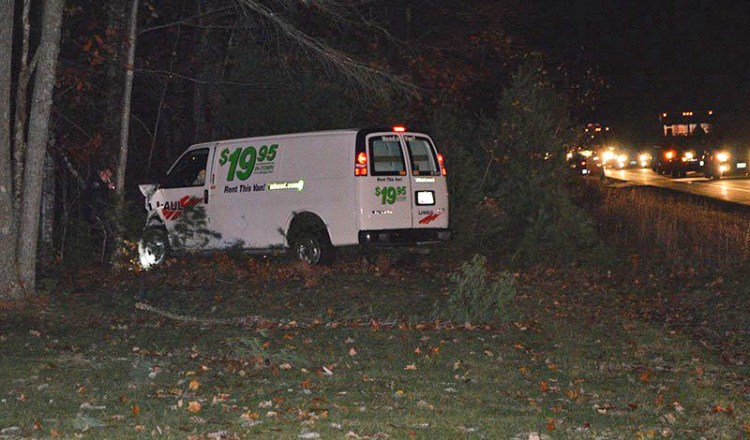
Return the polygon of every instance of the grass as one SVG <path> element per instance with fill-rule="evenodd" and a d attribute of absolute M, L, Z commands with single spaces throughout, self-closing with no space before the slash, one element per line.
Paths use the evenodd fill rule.
<path fill-rule="evenodd" d="M 177 264 L 148 276 L 146 290 L 133 278 L 115 279 L 92 273 L 77 279 L 77 288 L 66 294 L 55 292 L 33 303 L 0 311 L 0 438 L 419 438 L 432 439 L 487 438 L 529 439 L 532 432 L 555 439 L 686 438 L 738 439 L 750 435 L 748 367 L 722 358 L 721 353 L 696 335 L 636 310 L 654 305 L 639 285 L 577 270 L 519 274 L 519 294 L 513 301 L 518 314 L 512 324 L 437 326 L 432 315 L 434 304 L 447 300 L 451 287 L 440 264 L 413 271 L 345 264 L 333 269 L 311 270 L 284 263 L 221 256 L 201 263 Z M 259 315 L 268 320 L 246 326 L 186 323 L 134 308 L 142 300 L 171 313 L 214 319 Z"/>
<path fill-rule="evenodd" d="M 720 271 L 735 271 L 744 267 L 750 262 L 750 230 L 747 226 L 750 219 L 750 212 L 746 207 L 691 195 L 656 188 L 635 187 L 603 189 L 603 198 L 597 212 L 604 239 L 627 251 L 636 264 L 643 266 L 660 267 L 674 272 L 709 273 Z"/>

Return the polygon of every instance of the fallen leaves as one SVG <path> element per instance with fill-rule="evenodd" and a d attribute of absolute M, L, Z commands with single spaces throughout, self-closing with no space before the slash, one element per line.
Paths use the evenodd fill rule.
<path fill-rule="evenodd" d="M 715 405 L 712 409 L 712 413 L 723 413 L 729 415 L 733 415 L 734 413 L 734 409 L 732 405 L 724 406 L 719 405 Z"/>
<path fill-rule="evenodd" d="M 244 420 L 256 420 L 260 418 L 260 414 L 256 412 L 251 411 L 247 411 L 247 412 L 241 414 L 240 418 Z"/>
<path fill-rule="evenodd" d="M 202 407 L 201 403 L 197 401 L 190 401 L 188 404 L 187 410 L 192 413 L 196 413 L 201 411 Z"/>
<path fill-rule="evenodd" d="M 556 426 L 556 422 L 555 419 L 551 418 L 549 419 L 548 420 L 546 426 L 547 431 L 551 432 L 555 430 Z"/>
<path fill-rule="evenodd" d="M 539 388 L 540 392 L 544 393 L 548 393 L 550 388 L 549 385 L 549 383 L 545 381 L 541 381 L 539 384 Z"/>
<path fill-rule="evenodd" d="M 653 372 L 650 370 L 645 370 L 639 374 L 639 381 L 645 384 L 650 383 Z"/>

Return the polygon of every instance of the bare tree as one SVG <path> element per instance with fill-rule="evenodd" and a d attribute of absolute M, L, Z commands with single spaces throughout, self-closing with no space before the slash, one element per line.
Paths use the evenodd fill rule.
<path fill-rule="evenodd" d="M 13 204 L 13 173 L 11 165 L 11 92 L 12 74 L 11 70 L 13 39 L 14 0 L 1 0 L 0 5 L 0 244 L 0 260 L 4 262 L 15 262 L 15 248 L 16 239 Z M 12 298 L 17 296 L 19 292 L 17 269 L 15 264 L 0 264 L 0 298 Z"/>
<path fill-rule="evenodd" d="M 115 229 L 115 244 L 117 247 L 122 240 L 122 217 L 124 212 L 125 196 L 124 188 L 125 186 L 125 176 L 127 165 L 128 147 L 132 89 L 134 73 L 135 55 L 137 39 L 137 23 L 139 0 L 132 1 L 129 25 L 127 59 L 125 67 L 125 78 L 121 112 L 120 141 L 119 157 L 116 176 Z M 119 253 L 115 252 L 113 255 L 113 260 L 118 258 Z"/>
<path fill-rule="evenodd" d="M 23 163 L 23 182 L 14 182 L 11 157 L 15 151 L 10 132 L 10 115 L 13 110 L 9 87 L 13 79 L 10 68 L 12 61 L 14 10 L 12 0 L 3 0 L 0 18 L 0 42 L 3 46 L 0 52 L 0 147 L 0 238 L 3 242 L 0 253 L 3 258 L 0 282 L 0 297 L 14 298 L 23 292 L 31 293 L 35 291 L 36 267 L 44 162 L 49 135 L 49 125 L 59 48 L 64 0 L 46 0 L 42 2 L 43 10 L 41 21 L 41 38 L 34 57 L 36 63 L 27 137 L 22 141 L 26 146 Z M 13 195 L 20 185 L 21 213 L 13 208 Z M 25 36 L 21 49 L 26 51 L 28 44 Z M 29 13 L 24 9 L 24 17 Z M 27 99 L 23 96 L 16 99 Z"/>
<path fill-rule="evenodd" d="M 16 212 L 20 211 L 24 163 L 26 147 L 26 141 L 25 137 L 28 114 L 28 87 L 33 66 L 29 65 L 28 60 L 29 50 L 30 24 L 29 17 L 31 0 L 24 0 L 23 5 L 21 22 L 22 24 L 22 42 L 17 83 L 14 119 L 14 146 L 13 151 L 15 171 L 14 180 L 15 189 L 14 200 L 14 209 Z"/>

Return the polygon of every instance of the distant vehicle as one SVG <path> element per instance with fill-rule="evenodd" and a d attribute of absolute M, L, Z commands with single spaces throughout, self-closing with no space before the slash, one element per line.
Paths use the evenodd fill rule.
<path fill-rule="evenodd" d="M 662 148 L 658 154 L 654 159 L 654 171 L 660 174 L 670 175 L 673 177 L 686 177 L 688 172 L 697 172 L 702 171 L 700 156 L 693 149 L 673 143 Z"/>
<path fill-rule="evenodd" d="M 640 168 L 649 168 L 651 165 L 653 159 L 652 154 L 646 151 L 642 151 L 637 154 L 636 161 L 636 166 Z"/>
<path fill-rule="evenodd" d="M 750 156 L 746 149 L 726 147 L 726 148 L 707 149 L 703 154 L 701 160 L 702 169 L 704 176 L 710 179 L 718 179 L 729 176 L 748 176 L 748 165 L 750 162 Z"/>
<path fill-rule="evenodd" d="M 448 240 L 451 234 L 448 228 L 448 193 L 443 158 L 428 135 L 400 127 L 340 130 L 216 141 L 192 146 L 176 161 L 160 184 L 140 185 L 148 214 L 144 238 L 138 246 L 143 267 L 159 264 L 175 242 L 180 245 L 179 221 L 187 207 L 197 206 L 204 209 L 208 228 L 214 235 L 203 241 L 188 235 L 181 247 L 193 250 L 223 249 L 239 245 L 252 250 L 290 249 L 300 260 L 310 264 L 332 263 L 335 247 L 351 245 L 376 246 L 419 245 Z"/>
<path fill-rule="evenodd" d="M 568 163 L 571 169 L 575 174 L 582 175 L 587 175 L 591 174 L 589 162 L 590 162 L 589 158 L 579 153 L 575 153 L 568 159 Z"/>
<path fill-rule="evenodd" d="M 571 170 L 576 174 L 585 176 L 594 175 L 603 175 L 603 165 L 598 155 L 595 154 L 593 150 L 577 149 L 568 153 L 567 158 L 568 164 Z"/>
<path fill-rule="evenodd" d="M 633 148 L 629 147 L 607 147 L 600 151 L 599 156 L 605 167 L 612 169 L 621 169 L 639 167 L 647 167 L 650 163 L 650 154 L 648 157 L 648 161 L 644 164 L 642 160 L 643 155 Z"/>
<path fill-rule="evenodd" d="M 718 147 L 717 138 L 714 134 L 714 113 L 711 109 L 697 112 L 691 111 L 665 112 L 660 115 L 660 121 L 662 125 L 662 140 L 659 151 L 653 159 L 653 167 L 656 172 L 674 177 L 685 177 L 688 172 L 702 172 L 704 163 L 703 156 L 704 152 Z"/>

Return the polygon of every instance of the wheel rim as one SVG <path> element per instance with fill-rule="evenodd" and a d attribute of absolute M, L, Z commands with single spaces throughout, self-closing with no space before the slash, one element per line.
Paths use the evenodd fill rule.
<path fill-rule="evenodd" d="M 297 244 L 296 249 L 297 256 L 300 260 L 309 264 L 316 264 L 320 261 L 321 253 L 321 249 L 317 241 L 311 238 L 304 238 Z"/>
<path fill-rule="evenodd" d="M 144 269 L 148 269 L 162 262 L 166 254 L 166 243 L 159 237 L 151 237 L 140 240 L 138 246 L 140 264 Z"/>

